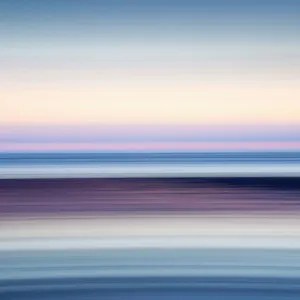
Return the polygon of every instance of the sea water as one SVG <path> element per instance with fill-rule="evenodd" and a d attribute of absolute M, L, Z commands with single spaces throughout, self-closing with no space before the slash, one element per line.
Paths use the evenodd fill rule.
<path fill-rule="evenodd" d="M 293 151 L 277 152 L 212 152 L 188 153 L 84 153 L 0 153 L 0 178 L 41 178 L 72 177 L 145 177 L 186 176 L 198 177 L 205 176 L 300 176 L 300 152 Z"/>

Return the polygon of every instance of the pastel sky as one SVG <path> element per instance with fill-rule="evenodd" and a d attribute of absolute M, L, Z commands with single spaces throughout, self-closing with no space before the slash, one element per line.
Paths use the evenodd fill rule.
<path fill-rule="evenodd" d="M 300 2 L 291 0 L 280 1 L 262 0 L 209 0 L 168 0 L 139 1 L 135 0 L 1 0 L 0 5 L 0 146 L 2 151 L 61 150 L 141 150 L 254 149 L 299 149 L 300 139 Z"/>

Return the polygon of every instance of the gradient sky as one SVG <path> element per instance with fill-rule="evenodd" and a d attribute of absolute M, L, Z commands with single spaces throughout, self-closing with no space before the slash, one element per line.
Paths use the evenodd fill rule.
<path fill-rule="evenodd" d="M 233 1 L 226 0 L 194 1 L 190 0 L 178 1 L 154 0 L 150 1 L 42 0 L 1 0 L 0 5 L 0 135 L 0 146 L 5 151 L 15 150 L 60 149 L 148 149 L 186 149 L 217 148 L 256 148 L 298 148 L 300 141 L 300 37 L 300 2 L 291 0 L 279 1 Z"/>

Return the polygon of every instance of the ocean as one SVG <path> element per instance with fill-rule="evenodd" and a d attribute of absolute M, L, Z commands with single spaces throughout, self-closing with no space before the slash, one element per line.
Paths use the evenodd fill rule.
<path fill-rule="evenodd" d="M 77 177 L 158 177 L 182 176 L 199 177 L 208 176 L 212 177 L 217 176 L 300 176 L 300 152 L 293 151 L 277 152 L 264 152 L 213 152 L 191 153 L 178 153 L 174 152 L 168 153 L 57 153 L 0 153 L 0 178 L 51 178 L 68 177 L 72 178 Z"/>
<path fill-rule="evenodd" d="M 217 300 L 221 299 L 298 300 L 300 291 L 300 152 L 280 152 L 145 153 L 0 153 L 0 298 L 5 300 L 12 299 L 106 299 L 110 300 L 125 299 L 198 299 Z"/>

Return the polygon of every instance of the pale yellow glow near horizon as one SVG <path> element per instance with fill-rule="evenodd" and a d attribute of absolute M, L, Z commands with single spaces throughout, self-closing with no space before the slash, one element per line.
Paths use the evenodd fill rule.
<path fill-rule="evenodd" d="M 155 124 L 198 124 L 235 123 L 239 124 L 248 123 L 299 123 L 300 117 L 300 86 L 289 82 L 281 82 L 280 84 L 256 82 L 198 82 L 179 82 L 181 81 L 163 83 L 153 82 L 138 82 L 131 80 L 124 82 L 111 82 L 103 84 L 87 83 L 77 84 L 68 84 L 60 86 L 34 86 L 18 85 L 14 87 L 8 86 L 0 86 L 0 123 L 38 123 L 83 124 L 93 122 L 100 123 L 111 123 L 126 124 L 133 123 L 142 124 L 146 123 Z"/>

